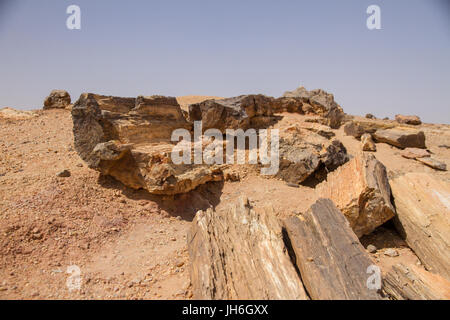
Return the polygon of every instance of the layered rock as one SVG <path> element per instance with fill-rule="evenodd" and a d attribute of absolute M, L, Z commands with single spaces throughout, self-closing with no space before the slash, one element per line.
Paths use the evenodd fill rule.
<path fill-rule="evenodd" d="M 423 173 L 408 173 L 404 175 L 396 177 L 390 181 L 391 186 L 397 212 L 397 216 L 395 220 L 397 228 L 411 248 L 427 268 L 427 269 L 444 277 L 450 280 L 450 181 L 435 178 L 431 175 Z"/>
<path fill-rule="evenodd" d="M 422 123 L 419 117 L 414 115 L 402 115 L 398 114 L 395 116 L 395 120 L 399 123 L 403 124 L 418 125 L 422 124 Z"/>
<path fill-rule="evenodd" d="M 322 116 L 326 119 L 326 124 L 332 128 L 336 129 L 340 127 L 345 115 L 342 108 L 335 102 L 333 95 L 321 89 L 309 91 L 302 86 L 290 92 L 285 92 L 282 98 L 291 98 L 298 99 L 302 104 L 302 111 L 306 114 L 314 114 Z"/>
<path fill-rule="evenodd" d="M 280 146 L 279 151 L 280 161 L 279 170 L 276 176 L 287 182 L 294 184 L 300 184 L 313 174 L 323 165 L 328 171 L 332 171 L 349 160 L 346 148 L 342 144 L 339 140 L 335 140 L 331 141 L 323 136 L 302 128 L 296 126 L 292 126 L 280 131 Z"/>
<path fill-rule="evenodd" d="M 214 128 L 225 132 L 226 129 L 241 129 L 245 130 L 249 128 L 258 128 L 268 126 L 273 119 L 273 112 L 272 108 L 274 103 L 274 99 L 263 95 L 245 95 L 236 97 L 214 100 L 207 100 L 203 102 L 189 105 L 189 121 L 201 121 L 203 130 Z"/>
<path fill-rule="evenodd" d="M 413 265 L 398 264 L 393 266 L 391 270 L 386 274 L 383 280 L 383 289 L 393 298 L 397 300 L 450 300 L 450 282 L 436 274 L 431 273 Z"/>
<path fill-rule="evenodd" d="M 198 212 L 192 223 L 188 236 L 188 247 L 190 259 L 190 275 L 195 299 L 297 299 L 304 300 L 308 299 L 300 279 L 288 254 L 283 239 L 282 228 L 271 208 L 253 208 L 244 196 L 237 205 L 233 205 L 230 209 L 217 212 L 210 209 Z"/>
<path fill-rule="evenodd" d="M 394 128 L 396 129 L 377 130 L 373 135 L 374 139 L 378 142 L 386 143 L 402 149 L 410 147 L 413 148 L 426 148 L 425 141 L 425 137 L 424 132 L 406 128 Z"/>
<path fill-rule="evenodd" d="M 71 103 L 71 98 L 68 92 L 63 90 L 53 90 L 50 94 L 44 101 L 44 105 L 43 109 L 55 109 L 53 108 L 62 109 L 67 108 Z"/>
<path fill-rule="evenodd" d="M 306 289 L 310 297 L 315 300 L 355 300 L 377 300 L 381 298 L 376 288 L 370 290 L 367 285 L 368 276 L 367 269 L 374 264 L 350 226 L 344 216 L 329 199 L 319 199 L 307 212 L 297 217 L 292 217 L 285 219 L 284 224 L 291 246 L 295 254 L 295 261 Z"/>
<path fill-rule="evenodd" d="M 353 230 L 358 237 L 371 233 L 374 229 L 394 217 L 395 210 L 391 202 L 391 192 L 388 180 L 385 166 L 374 157 L 373 154 L 365 153 L 358 155 L 347 163 L 328 175 L 327 180 L 318 185 L 316 189 L 318 194 L 325 198 L 331 199 L 347 218 Z"/>
<path fill-rule="evenodd" d="M 95 169 L 106 175 L 110 175 L 130 187 L 138 189 L 143 188 L 154 194 L 173 194 L 187 192 L 204 183 L 222 179 L 221 172 L 217 166 L 186 164 L 175 165 L 171 159 L 171 152 L 174 145 L 170 141 L 173 130 L 181 128 L 190 130 L 191 126 L 183 116 L 180 108 L 175 98 L 158 96 L 131 98 L 123 98 L 97 95 L 88 93 L 82 95 L 73 107 L 72 114 L 74 125 L 74 132 L 75 148 L 82 159 L 88 163 L 90 167 Z"/>
<path fill-rule="evenodd" d="M 401 151 L 402 158 L 403 157 L 409 159 L 416 159 L 420 158 L 429 157 L 431 156 L 429 152 L 427 150 L 416 148 L 407 148 Z"/>

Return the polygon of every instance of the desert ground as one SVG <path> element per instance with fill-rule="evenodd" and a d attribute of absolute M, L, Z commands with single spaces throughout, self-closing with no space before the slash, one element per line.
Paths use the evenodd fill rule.
<path fill-rule="evenodd" d="M 220 210 L 242 195 L 246 195 L 254 205 L 272 206 L 279 218 L 296 215 L 307 210 L 320 196 L 314 187 L 302 185 L 294 187 L 280 179 L 263 177 L 253 167 L 234 165 L 231 169 L 238 178 L 206 183 L 184 194 L 168 195 L 154 195 L 143 189 L 133 189 L 112 178 L 88 167 L 75 150 L 71 110 L 65 109 L 38 110 L 31 112 L 11 111 L 0 115 L 0 299 L 193 299 L 193 290 L 189 274 L 190 261 L 188 251 L 187 234 L 197 211 L 209 208 Z M 373 232 L 360 239 L 363 246 L 375 245 L 376 250 L 369 253 L 372 260 L 386 273 L 397 263 L 412 264 L 425 270 L 420 260 L 397 232 L 392 222 L 388 221 Z M 400 149 L 385 143 L 377 143 L 374 155 L 386 167 L 389 178 L 409 172 L 421 172 L 446 182 L 450 182 L 450 172 L 436 170 L 418 161 L 402 157 Z M 416 127 L 425 132 L 427 149 L 435 157 L 450 166 L 450 125 L 422 124 Z M 306 115 L 282 112 L 274 128 L 285 128 L 295 124 L 305 128 L 317 126 Z M 344 132 L 343 125 L 338 129 L 327 128 L 345 147 L 351 158 L 361 152 L 361 142 Z M 81 290 L 70 291 L 66 284 L 71 275 L 67 272 L 67 268 L 74 265 L 80 267 L 82 283 Z M 184 111 L 187 105 L 215 97 L 190 96 L 177 98 Z M 71 172 L 69 177 L 57 176 L 63 169 Z M 394 249 L 399 255 L 385 255 L 388 249 Z M 363 117 L 353 117 L 357 120 L 370 121 Z M 389 123 L 394 120 L 372 120 Z"/>

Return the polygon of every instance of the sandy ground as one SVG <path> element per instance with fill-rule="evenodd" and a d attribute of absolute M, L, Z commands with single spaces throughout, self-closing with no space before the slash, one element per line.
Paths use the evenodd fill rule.
<path fill-rule="evenodd" d="M 188 194 L 165 198 L 151 195 L 142 190 L 136 191 L 128 188 L 111 178 L 100 176 L 98 172 L 88 169 L 73 148 L 72 122 L 70 112 L 65 110 L 38 111 L 37 116 L 18 119 L 0 119 L 0 299 L 188 299 L 192 297 L 188 270 L 189 262 L 186 244 L 186 233 L 197 210 L 213 206 L 219 208 L 226 206 L 241 194 L 246 194 L 255 205 L 272 205 L 281 216 L 303 212 L 318 196 L 312 187 L 292 188 L 281 181 L 261 177 L 251 168 L 238 168 L 241 182 L 209 183 Z M 388 223 L 362 239 L 363 245 L 374 244 L 379 250 L 371 257 L 386 271 L 393 263 L 404 262 L 419 264 L 418 259 Z M 390 176 L 409 171 L 424 171 L 443 179 L 450 179 L 449 172 L 438 172 L 415 161 L 402 158 L 396 148 L 383 144 L 377 144 L 376 157 L 385 164 Z M 450 149 L 438 146 L 450 143 L 450 126 L 424 125 L 429 150 L 450 167 Z M 341 130 L 333 130 L 352 155 L 360 150 L 360 142 L 344 134 Z M 78 266 L 81 273 L 81 290 L 69 291 L 67 284 L 74 277 L 67 270 L 72 265 Z M 277 125 L 283 126 L 293 122 L 304 122 L 303 116 L 283 113 L 283 118 Z M 398 248 L 399 257 L 387 257 L 383 253 L 386 248 Z M 183 103 L 197 102 L 205 98 L 192 96 L 180 98 Z M 61 179 L 55 175 L 63 169 L 70 169 L 71 177 Z"/>

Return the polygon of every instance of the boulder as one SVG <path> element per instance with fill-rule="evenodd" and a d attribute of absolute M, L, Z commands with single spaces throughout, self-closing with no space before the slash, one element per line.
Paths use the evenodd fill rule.
<path fill-rule="evenodd" d="M 362 150 L 365 151 L 370 151 L 375 152 L 376 150 L 376 146 L 372 138 L 371 134 L 367 133 L 366 133 L 361 136 L 361 140 Z"/>
<path fill-rule="evenodd" d="M 399 123 L 403 124 L 418 125 L 422 124 L 422 123 L 419 117 L 414 115 L 401 115 L 399 114 L 395 116 L 395 120 Z"/>
<path fill-rule="evenodd" d="M 372 114 L 369 113 L 365 115 L 365 118 L 370 119 L 376 119 L 376 117 Z"/>
<path fill-rule="evenodd" d="M 371 233 L 376 228 L 394 217 L 395 211 L 390 199 L 391 193 L 385 166 L 380 162 L 371 153 L 361 153 L 347 163 L 328 175 L 327 180 L 318 185 L 316 189 L 318 194 L 325 198 L 331 199 L 347 218 L 353 230 L 358 237 Z"/>
<path fill-rule="evenodd" d="M 443 171 L 447 171 L 447 167 L 445 163 L 441 161 L 431 157 L 420 157 L 422 158 L 417 158 L 416 160 L 434 169 Z"/>
<path fill-rule="evenodd" d="M 309 91 L 302 86 L 290 92 L 285 92 L 283 96 L 285 98 L 298 98 L 303 104 L 302 109 L 305 114 L 312 114 L 319 115 L 325 118 L 326 124 L 332 128 L 336 129 L 340 127 L 344 119 L 345 115 L 342 108 L 335 102 L 333 95 L 321 89 Z"/>
<path fill-rule="evenodd" d="M 377 130 L 373 135 L 376 142 L 380 142 L 389 144 L 402 149 L 410 147 L 426 149 L 425 140 L 425 136 L 423 131 L 419 131 L 411 129 L 403 128 L 394 128 L 396 129 Z"/>
<path fill-rule="evenodd" d="M 319 199 L 307 212 L 297 217 L 292 217 L 285 219 L 284 224 L 289 241 L 295 255 L 296 264 L 301 274 L 301 278 L 310 297 L 314 300 L 378 300 L 382 299 L 376 288 L 370 290 L 367 285 L 368 276 L 367 269 L 374 264 L 350 226 L 344 216 L 329 199 Z"/>
<path fill-rule="evenodd" d="M 64 109 L 68 107 L 71 103 L 71 98 L 68 92 L 63 90 L 53 90 L 50 94 L 44 101 L 44 105 L 43 109 Z"/>
<path fill-rule="evenodd" d="M 352 136 L 358 139 L 360 139 L 362 135 L 366 132 L 364 128 L 360 125 L 357 123 L 353 121 L 349 121 L 351 122 L 347 122 L 344 126 L 344 131 L 346 135 Z"/>
<path fill-rule="evenodd" d="M 398 264 L 393 266 L 391 270 L 383 277 L 383 289 L 393 298 L 397 300 L 450 300 L 450 282 L 436 274 L 432 273 L 413 265 Z"/>
<path fill-rule="evenodd" d="M 408 244 L 428 270 L 439 274 L 450 281 L 450 222 L 449 218 L 450 214 L 450 182 L 443 179 L 438 179 L 429 174 L 423 173 L 407 173 L 407 174 L 393 178 L 390 182 L 397 212 L 397 216 L 394 221 L 397 229 L 405 239 Z"/>
<path fill-rule="evenodd" d="M 300 278 L 289 256 L 283 238 L 282 228 L 272 208 L 255 208 L 250 205 L 246 197 L 241 197 L 239 203 L 230 208 L 217 211 L 210 209 L 198 212 L 191 225 L 187 239 L 190 262 L 190 276 L 194 295 L 194 299 L 209 299 L 256 300 L 279 299 L 302 300 L 308 299 Z"/>
<path fill-rule="evenodd" d="M 429 157 L 431 156 L 429 152 L 427 150 L 416 148 L 404 148 L 406 149 L 402 150 L 400 154 L 402 155 L 402 157 L 409 159 L 416 159 L 420 158 Z"/>
<path fill-rule="evenodd" d="M 236 97 L 216 100 L 208 100 L 198 103 L 189 105 L 189 121 L 202 121 L 202 126 L 203 130 L 214 128 L 225 132 L 226 129 L 243 129 L 244 131 L 249 128 L 256 128 L 265 127 L 269 125 L 273 119 L 273 112 L 272 108 L 274 104 L 274 98 L 263 96 L 265 95 L 244 95 Z"/>
<path fill-rule="evenodd" d="M 219 167 L 214 165 L 174 164 L 171 160 L 171 152 L 174 145 L 171 141 L 172 130 L 182 128 L 190 130 L 192 126 L 185 119 L 175 98 L 158 96 L 131 98 L 112 97 L 87 93 L 81 95 L 72 110 L 74 140 L 75 148 L 80 156 L 89 166 L 105 175 L 110 175 L 130 187 L 137 189 L 143 188 L 154 194 L 174 194 L 187 192 L 208 181 L 217 181 L 222 179 L 222 174 Z"/>
<path fill-rule="evenodd" d="M 296 126 L 292 126 L 280 131 L 280 140 L 279 149 L 280 163 L 277 177 L 289 183 L 296 184 L 300 184 L 313 174 L 323 165 L 328 171 L 332 171 L 349 160 L 346 148 L 342 144 L 339 140 L 335 140 L 331 141 L 320 135 L 309 130 Z"/>

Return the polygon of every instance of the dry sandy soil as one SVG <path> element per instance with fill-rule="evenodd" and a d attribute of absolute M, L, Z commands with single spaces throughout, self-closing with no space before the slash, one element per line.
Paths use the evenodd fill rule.
<path fill-rule="evenodd" d="M 251 167 L 232 168 L 240 174 L 241 182 L 209 183 L 188 194 L 172 197 L 153 196 L 142 190 L 132 190 L 111 178 L 102 176 L 87 167 L 74 151 L 71 114 L 66 110 L 36 111 L 35 116 L 14 117 L 0 116 L 0 299 L 188 299 L 192 297 L 189 279 L 186 233 L 196 212 L 211 206 L 220 208 L 229 204 L 244 192 L 254 204 L 273 205 L 280 217 L 304 211 L 318 196 L 312 187 L 292 188 L 282 181 L 260 177 Z M 404 262 L 420 264 L 417 258 L 388 223 L 362 239 L 363 245 L 374 244 L 379 250 L 371 257 L 386 271 L 393 263 Z M 397 149 L 386 144 L 377 144 L 376 157 L 387 166 L 389 175 L 410 171 L 423 171 L 443 179 L 450 179 L 449 172 L 438 172 L 415 161 L 402 158 Z M 428 149 L 450 167 L 450 149 L 440 145 L 450 145 L 450 125 L 421 125 L 426 134 Z M 70 277 L 67 268 L 73 265 L 80 267 L 82 282 L 81 290 L 69 291 L 66 283 Z M 333 130 L 352 155 L 360 150 L 360 142 L 340 130 Z M 294 114 L 282 114 L 283 118 L 276 126 L 284 126 L 294 122 L 304 122 L 304 117 Z M 190 96 L 181 98 L 181 105 L 203 100 L 206 97 Z M 396 248 L 401 254 L 397 257 L 387 257 L 382 253 L 388 248 Z M 65 169 L 70 170 L 71 176 L 67 178 L 57 177 L 57 173 Z"/>

